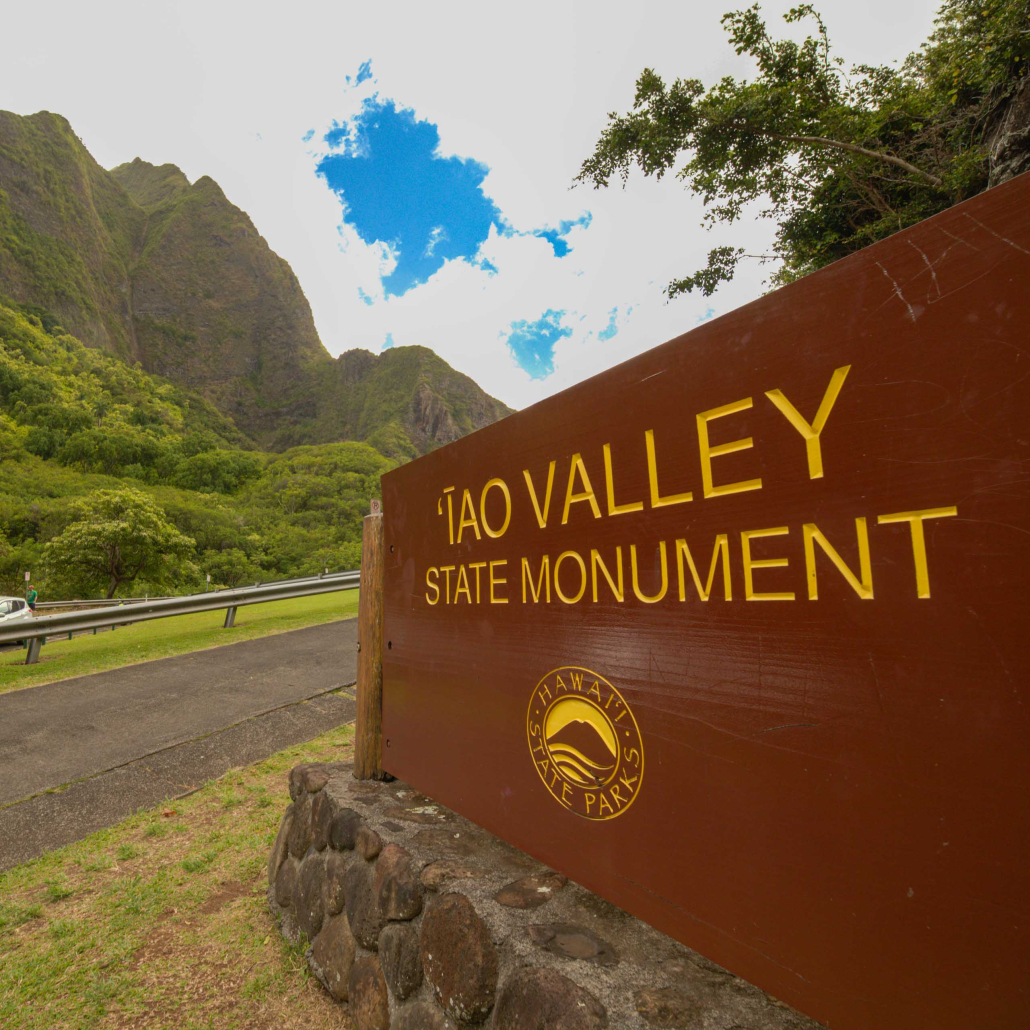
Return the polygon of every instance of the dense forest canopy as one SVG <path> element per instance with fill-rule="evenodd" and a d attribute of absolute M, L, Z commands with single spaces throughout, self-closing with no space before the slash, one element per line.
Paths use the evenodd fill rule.
<path fill-rule="evenodd" d="M 379 497 L 379 476 L 399 462 L 368 443 L 346 442 L 297 447 L 280 454 L 263 454 L 205 399 L 72 338 L 43 308 L 0 302 L 0 593 L 21 593 L 24 571 L 30 571 L 43 599 L 110 594 L 124 596 L 201 589 L 209 573 L 217 586 L 358 567 L 362 518 L 371 497 Z M 398 450 L 400 459 L 412 457 L 404 430 L 386 425 L 374 434 L 382 447 Z M 130 537 L 136 552 L 121 546 Z"/>
<path fill-rule="evenodd" d="M 697 78 L 676 79 L 670 86 L 650 68 L 638 77 L 632 111 L 622 116 L 614 113 L 576 179 L 601 189 L 617 176 L 624 181 L 634 167 L 659 178 L 672 171 L 705 202 L 705 228 L 731 224 L 761 203 L 760 215 L 776 222 L 775 241 L 769 254 L 747 255 L 739 245 L 713 247 L 705 267 L 668 284 L 669 297 L 697 289 L 707 296 L 732 277 L 738 263 L 748 256 L 775 263 L 771 284 L 788 283 L 1030 168 L 1030 2 L 1026 0 L 946 0 L 928 41 L 899 66 L 847 66 L 831 47 L 829 28 L 811 3 L 794 8 L 784 16 L 787 24 L 805 23 L 813 28 L 801 42 L 775 38 L 756 5 L 723 16 L 731 47 L 754 62 L 756 73 L 749 81 L 728 76 L 708 88 Z"/>

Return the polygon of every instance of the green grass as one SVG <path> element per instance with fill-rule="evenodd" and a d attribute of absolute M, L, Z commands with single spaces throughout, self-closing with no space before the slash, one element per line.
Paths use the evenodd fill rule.
<path fill-rule="evenodd" d="M 92 1030 L 96 1028 L 293 1028 L 351 1027 L 345 1010 L 333 1003 L 309 973 L 302 951 L 281 938 L 265 903 L 267 856 L 288 802 L 287 771 L 300 761 L 350 760 L 352 727 L 345 726 L 244 769 L 230 772 L 189 797 L 134 816 L 112 828 L 0 874 L 0 1026 L 7 1030 Z M 238 801 L 227 808 L 225 798 L 231 794 Z"/>
<path fill-rule="evenodd" d="M 150 621 L 99 633 L 49 642 L 42 648 L 39 663 L 29 666 L 24 665 L 25 650 L 13 650 L 0 655 L 0 693 L 107 670 L 159 658 L 195 651 L 355 616 L 357 612 L 358 590 L 349 590 L 238 608 L 235 627 L 223 630 L 224 610 L 220 610 Z"/>

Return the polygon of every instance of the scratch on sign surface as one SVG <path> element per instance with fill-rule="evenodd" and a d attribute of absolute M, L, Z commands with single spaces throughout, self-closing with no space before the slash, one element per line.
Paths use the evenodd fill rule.
<path fill-rule="evenodd" d="M 883 274 L 893 286 L 893 292 L 905 305 L 907 309 L 908 315 L 914 323 L 916 320 L 916 315 L 912 306 L 903 295 L 899 285 L 880 262 L 875 262 L 881 270 Z"/>

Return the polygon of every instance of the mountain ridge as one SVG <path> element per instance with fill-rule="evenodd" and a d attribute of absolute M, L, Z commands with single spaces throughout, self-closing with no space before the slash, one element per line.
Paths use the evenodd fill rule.
<path fill-rule="evenodd" d="M 247 214 L 230 202 L 216 181 L 205 174 L 192 183 L 174 163 L 154 165 L 138 157 L 106 172 L 94 159 L 63 116 L 41 111 L 27 117 L 0 111 L 0 294 L 51 311 L 73 335 L 205 397 L 231 418 L 257 446 L 274 449 L 383 434 L 396 455 L 424 453 L 502 417 L 512 411 L 426 348 L 395 348 L 377 356 L 358 348 L 332 358 L 320 341 L 306 297 L 289 264 L 272 251 Z"/>

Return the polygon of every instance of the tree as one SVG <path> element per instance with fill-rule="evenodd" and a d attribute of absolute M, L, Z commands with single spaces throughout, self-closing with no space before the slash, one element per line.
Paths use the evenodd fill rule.
<path fill-rule="evenodd" d="M 670 87 L 650 68 L 639 75 L 632 112 L 620 117 L 614 113 L 575 181 L 605 188 L 616 174 L 625 182 L 633 165 L 657 179 L 672 170 L 705 202 L 705 228 L 736 221 L 753 201 L 767 204 L 759 214 L 778 223 L 772 253 L 748 256 L 741 247 L 719 246 L 710 252 L 707 266 L 667 286 L 669 298 L 698 288 L 706 297 L 733 275 L 739 261 L 747 256 L 780 263 L 770 280 L 776 285 L 789 282 L 984 190 L 990 183 L 992 148 L 1006 111 L 1027 101 L 1027 70 L 1030 63 L 1030 4 L 1025 0 L 947 0 L 939 14 L 933 36 L 899 68 L 858 66 L 845 73 L 843 59 L 834 56 L 825 23 L 810 3 L 796 7 L 784 16 L 787 23 L 813 21 L 816 31 L 800 43 L 772 38 L 757 5 L 723 16 L 732 47 L 755 61 L 758 75 L 750 82 L 727 77 L 707 89 L 699 79 L 677 79 Z"/>
<path fill-rule="evenodd" d="M 231 450 L 211 450 L 197 453 L 181 462 L 176 471 L 174 479 L 175 485 L 189 490 L 227 493 L 233 493 L 246 481 L 259 475 L 262 467 L 260 459 L 246 452 Z"/>
<path fill-rule="evenodd" d="M 88 593 L 104 589 L 108 598 L 113 597 L 121 585 L 143 579 L 155 587 L 174 587 L 185 576 L 191 576 L 196 572 L 190 560 L 194 552 L 194 541 L 181 533 L 167 520 L 164 511 L 147 495 L 135 488 L 99 490 L 92 493 L 74 509 L 72 523 L 44 547 L 43 565 L 50 578 L 75 593 Z"/>
<path fill-rule="evenodd" d="M 260 579 L 260 570 L 256 569 L 243 551 L 237 548 L 230 548 L 222 551 L 210 550 L 205 552 L 203 562 L 204 571 L 210 574 L 214 584 L 234 588 L 242 582 L 254 582 Z"/>

